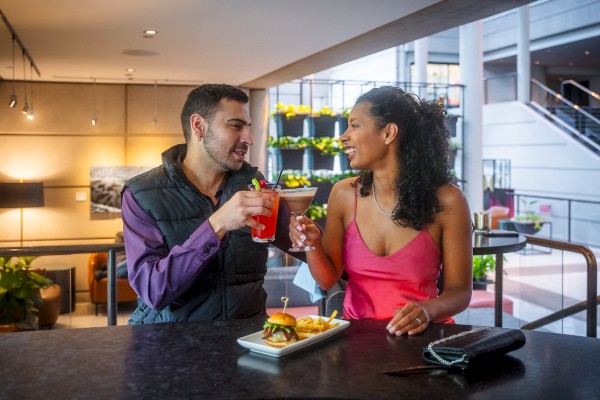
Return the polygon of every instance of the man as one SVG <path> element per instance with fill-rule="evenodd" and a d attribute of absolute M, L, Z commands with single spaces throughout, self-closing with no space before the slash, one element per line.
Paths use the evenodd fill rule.
<path fill-rule="evenodd" d="M 186 144 L 177 145 L 162 153 L 163 165 L 131 179 L 126 183 L 122 193 L 122 214 L 130 283 L 139 296 L 138 307 L 131 316 L 129 324 L 198 320 L 221 320 L 264 316 L 266 295 L 262 286 L 266 272 L 267 245 L 253 242 L 250 233 L 250 228 L 260 225 L 250 216 L 257 215 L 270 215 L 273 205 L 273 198 L 265 193 L 246 190 L 253 178 L 264 179 L 261 173 L 244 161 L 248 149 L 253 144 L 250 126 L 248 96 L 239 89 L 228 85 L 206 84 L 191 91 L 180 115 Z M 282 211 L 277 236 L 281 248 L 286 249 L 289 245 L 287 229 L 289 215 Z"/>

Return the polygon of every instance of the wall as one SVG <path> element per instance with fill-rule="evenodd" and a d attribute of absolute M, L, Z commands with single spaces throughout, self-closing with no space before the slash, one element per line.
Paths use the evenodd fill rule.
<path fill-rule="evenodd" d="M 36 118 L 32 121 L 27 120 L 20 111 L 24 103 L 23 84 L 17 81 L 18 106 L 15 110 L 6 106 L 12 90 L 12 82 L 0 80 L 0 99 L 7 99 L 0 108 L 0 181 L 13 182 L 20 180 L 44 182 L 45 207 L 23 210 L 23 246 L 105 243 L 112 243 L 116 232 L 122 230 L 122 219 L 90 220 L 90 166 L 154 166 L 160 164 L 160 153 L 172 145 L 184 142 L 179 116 L 181 108 L 192 86 L 158 86 L 156 92 L 153 85 L 97 84 L 95 89 L 98 126 L 92 126 L 91 122 L 94 112 L 94 90 L 92 84 L 59 83 L 33 83 L 33 93 Z M 76 265 L 76 287 L 78 291 L 87 291 L 87 255 L 41 257 L 34 262 L 35 266 L 64 265 Z M 0 209 L 0 247 L 20 246 L 19 210 Z M 86 192 L 86 201 L 76 201 L 75 197 L 78 192 Z M 159 123 L 154 126 L 155 109 Z"/>

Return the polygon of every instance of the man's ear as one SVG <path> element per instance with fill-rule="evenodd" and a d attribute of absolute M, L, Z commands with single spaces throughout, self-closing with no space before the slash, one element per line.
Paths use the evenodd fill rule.
<path fill-rule="evenodd" d="M 206 131 L 207 124 L 206 121 L 201 115 L 197 114 L 192 114 L 190 118 L 190 122 L 191 130 L 198 140 L 200 140 L 203 138 Z"/>

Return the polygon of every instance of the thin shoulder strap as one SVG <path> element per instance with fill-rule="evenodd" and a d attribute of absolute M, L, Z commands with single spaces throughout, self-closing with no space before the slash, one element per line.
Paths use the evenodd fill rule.
<path fill-rule="evenodd" d="M 357 207 L 358 189 L 358 184 L 357 184 L 354 189 L 354 220 L 356 220 Z"/>

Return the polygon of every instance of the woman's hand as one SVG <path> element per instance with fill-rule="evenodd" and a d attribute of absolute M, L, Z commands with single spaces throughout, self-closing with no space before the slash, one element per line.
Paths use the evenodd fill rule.
<path fill-rule="evenodd" d="M 321 236 L 321 232 L 317 225 L 311 220 L 308 217 L 304 216 L 299 217 L 292 215 L 290 219 L 289 232 L 289 236 L 292 243 L 297 247 L 312 246 L 316 243 L 320 242 Z"/>
<path fill-rule="evenodd" d="M 394 316 L 386 328 L 390 334 L 394 334 L 398 336 L 405 334 L 411 335 L 421 333 L 428 327 L 430 320 L 429 313 L 427 310 L 422 304 L 414 302 L 408 302 L 406 305 L 396 310 Z"/>

